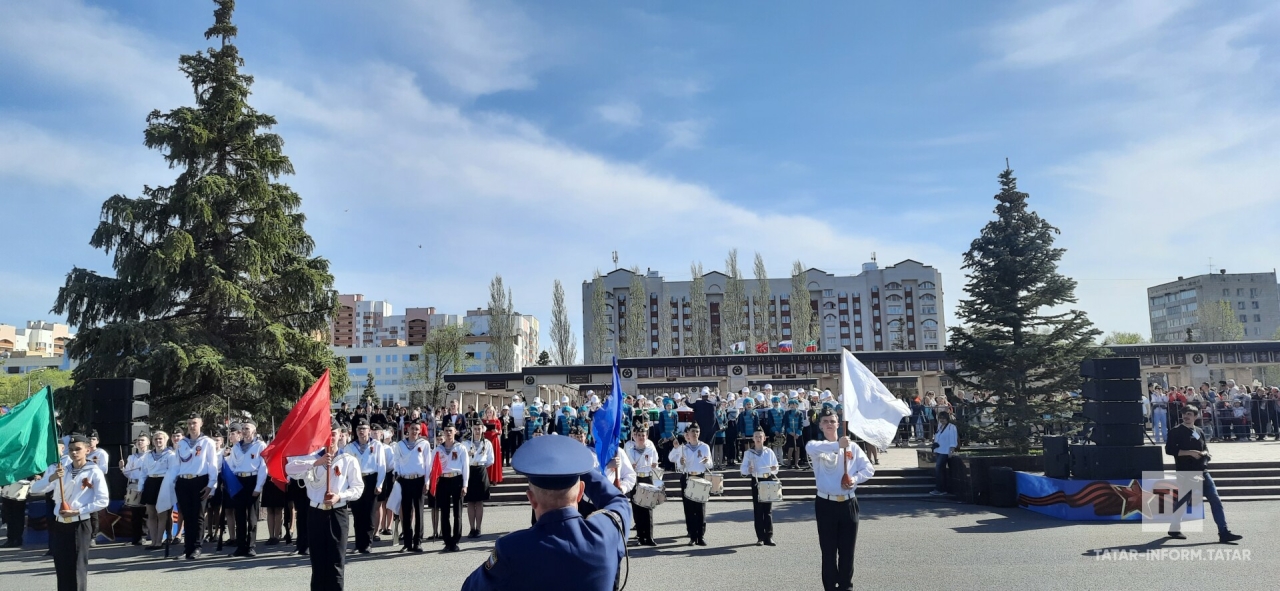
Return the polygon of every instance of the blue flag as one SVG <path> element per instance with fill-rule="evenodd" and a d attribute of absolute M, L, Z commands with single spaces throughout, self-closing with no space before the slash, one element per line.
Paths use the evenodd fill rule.
<path fill-rule="evenodd" d="M 230 469 L 229 464 L 224 459 L 222 465 L 220 478 L 226 483 L 226 489 L 229 496 L 234 497 L 239 494 L 243 487 L 240 483 L 238 478 L 234 472 Z"/>
<path fill-rule="evenodd" d="M 616 355 L 613 359 L 612 373 L 613 377 L 612 390 L 602 406 L 595 414 L 593 420 L 593 429 L 595 436 L 595 449 L 602 473 L 606 465 L 614 458 L 618 449 L 621 430 L 623 398 Z"/>

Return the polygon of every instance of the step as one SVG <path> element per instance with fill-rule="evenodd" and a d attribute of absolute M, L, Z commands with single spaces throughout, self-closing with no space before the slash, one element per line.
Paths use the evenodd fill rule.
<path fill-rule="evenodd" d="M 1274 486 L 1245 486 L 1219 487 L 1218 492 L 1221 497 L 1256 496 L 1270 495 L 1274 499 L 1280 496 L 1280 486 L 1272 485 Z"/>
<path fill-rule="evenodd" d="M 1221 477 L 1214 475 L 1214 483 L 1220 489 L 1227 488 L 1250 487 L 1280 487 L 1280 477 L 1276 477 L 1268 478 L 1264 477 L 1260 478 L 1247 476 L 1233 477 Z"/>

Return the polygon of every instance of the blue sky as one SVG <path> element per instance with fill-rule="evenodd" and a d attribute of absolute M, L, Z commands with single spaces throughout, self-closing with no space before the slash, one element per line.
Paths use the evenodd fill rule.
<path fill-rule="evenodd" d="M 1035 209 L 1062 230 L 1063 271 L 1079 279 L 1080 304 L 1102 329 L 1148 332 L 1144 287 L 1221 266 L 1233 271 L 1272 270 L 1280 225 L 1280 110 L 1276 89 L 1280 9 L 1271 3 L 1162 0 L 1045 2 L 815 3 L 780 8 L 776 3 L 703 2 L 539 3 L 387 0 L 375 3 L 262 1 L 242 2 L 235 16 L 247 71 L 257 76 L 252 105 L 275 116 L 298 175 L 285 180 L 301 193 L 319 255 L 330 258 L 340 292 L 458 312 L 486 304 L 488 279 L 500 272 L 513 287 L 517 308 L 549 324 L 552 279 L 565 281 L 576 329 L 580 324 L 578 285 L 619 250 L 621 265 L 660 269 L 669 279 L 687 279 L 690 261 L 719 270 L 728 248 L 762 252 L 772 275 L 788 274 L 793 259 L 835 273 L 853 273 L 875 251 L 883 265 L 910 257 L 942 269 L 949 317 L 964 290 L 960 256 L 991 215 L 997 176 L 1008 156 Z M 9 248 L 0 269 L 0 323 L 45 318 L 66 272 L 75 264 L 109 273 L 109 258 L 86 245 L 104 198 L 171 182 L 175 174 L 140 143 L 146 113 L 192 103 L 176 57 L 203 48 L 214 5 L 202 1 L 0 1 L 0 202 Z"/>

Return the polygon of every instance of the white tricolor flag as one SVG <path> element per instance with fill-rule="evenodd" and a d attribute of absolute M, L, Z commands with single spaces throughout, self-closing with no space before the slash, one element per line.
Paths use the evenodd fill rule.
<path fill-rule="evenodd" d="M 846 348 L 843 353 L 841 384 L 844 420 L 848 422 L 849 429 L 860 438 L 880 448 L 887 448 L 895 435 L 901 419 L 911 413 L 908 405 L 895 397 L 879 379 Z"/>

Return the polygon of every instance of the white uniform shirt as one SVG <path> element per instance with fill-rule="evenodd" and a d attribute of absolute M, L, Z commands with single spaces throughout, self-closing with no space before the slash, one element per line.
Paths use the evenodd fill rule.
<path fill-rule="evenodd" d="M 741 465 L 741 475 L 761 478 L 776 475 L 779 466 L 776 455 L 772 448 L 766 446 L 758 453 L 753 447 L 744 453 Z"/>
<path fill-rule="evenodd" d="M 452 447 L 447 447 L 443 444 L 436 448 L 433 461 L 439 461 L 441 465 L 441 475 L 458 474 L 462 479 L 462 488 L 466 489 L 469 469 L 468 447 L 456 441 Z"/>
<path fill-rule="evenodd" d="M 470 466 L 488 467 L 494 463 L 494 458 L 493 449 L 489 441 L 483 438 L 479 442 L 473 441 L 469 441 L 461 443 L 467 448 Z"/>
<path fill-rule="evenodd" d="M 634 440 L 626 443 L 625 448 L 626 454 L 634 469 L 638 476 L 650 476 L 652 472 L 659 464 L 659 458 L 656 446 L 653 442 L 646 439 L 645 443 L 645 447 L 638 449 Z"/>
<path fill-rule="evenodd" d="M 356 458 L 359 464 L 362 475 L 376 474 L 376 487 L 381 487 L 387 470 L 387 466 L 384 453 L 381 444 L 371 437 L 368 444 L 362 447 L 357 439 L 346 445 L 343 450 L 347 454 Z"/>
<path fill-rule="evenodd" d="M 669 460 L 676 466 L 678 471 L 688 474 L 697 474 L 711 471 L 713 464 L 713 459 L 708 445 L 699 441 L 695 444 L 683 444 L 674 446 L 669 455 Z"/>
<path fill-rule="evenodd" d="M 604 471 L 604 475 L 611 484 L 617 481 L 619 490 L 625 495 L 631 491 L 635 487 L 637 480 L 637 473 L 627 454 L 618 452 L 615 456 L 618 461 L 619 470 L 617 472 L 611 467 Z M 599 470 L 600 466 L 598 457 L 595 457 L 594 468 Z"/>
<path fill-rule="evenodd" d="M 383 462 L 387 472 L 394 472 L 396 455 L 394 446 L 398 444 L 393 442 L 389 443 L 379 442 L 379 450 L 383 457 Z"/>
<path fill-rule="evenodd" d="M 847 464 L 847 474 L 851 476 L 854 484 L 854 489 L 844 489 L 841 485 L 842 476 L 846 473 L 845 460 L 842 456 L 838 441 L 810 441 L 806 446 L 806 452 L 814 469 L 817 493 L 835 496 L 852 496 L 857 485 L 867 481 L 874 473 L 874 467 L 859 447 L 852 444 L 846 451 L 849 457 Z"/>
<path fill-rule="evenodd" d="M 178 460 L 177 477 L 208 475 L 209 479 L 207 487 L 212 488 L 216 487 L 218 476 L 218 451 L 214 441 L 207 436 L 203 435 L 195 439 L 188 437 L 179 442 L 175 450 Z"/>
<path fill-rule="evenodd" d="M 147 453 L 147 468 L 146 477 L 165 477 L 171 468 L 176 468 L 178 461 L 175 454 L 172 449 L 167 448 L 162 451 L 152 450 Z"/>
<path fill-rule="evenodd" d="M 49 468 L 42 478 L 33 483 L 30 492 L 37 494 L 51 493 L 55 511 L 54 517 L 63 523 L 71 523 L 85 520 L 98 511 L 107 508 L 109 501 L 108 489 L 103 471 L 94 463 L 86 461 L 85 465 L 77 471 L 68 464 L 63 464 L 65 472 L 60 486 L 54 474 L 57 466 Z M 71 510 L 79 512 L 78 516 L 66 518 L 59 513 L 65 492 L 66 501 Z"/>
<path fill-rule="evenodd" d="M 96 464 L 102 471 L 104 475 L 109 468 L 109 455 L 105 450 L 98 448 L 87 454 L 86 459 L 89 462 Z"/>
<path fill-rule="evenodd" d="M 360 498 L 363 493 L 364 485 L 358 461 L 351 455 L 339 452 L 328 466 L 315 466 L 316 457 L 291 458 L 285 467 L 286 474 L 304 482 L 310 504 L 317 507 L 323 504 L 325 495 L 330 492 L 338 496 L 338 500 L 334 503 L 333 508 L 345 506 L 349 502 Z"/>
<path fill-rule="evenodd" d="M 410 442 L 407 438 L 394 445 L 394 470 L 400 478 L 409 478 L 422 477 L 429 474 L 432 466 L 431 444 L 421 437 L 414 442 Z"/>
<path fill-rule="evenodd" d="M 148 472 L 151 461 L 151 454 L 148 452 L 143 454 L 134 453 L 127 458 L 122 472 L 129 481 L 127 486 L 128 490 L 141 491 L 141 482 L 145 479 Z"/>
<path fill-rule="evenodd" d="M 254 492 L 261 493 L 263 486 L 267 479 L 268 473 L 260 452 L 267 446 L 260 439 L 256 439 L 251 443 L 243 446 L 239 443 L 233 444 L 223 455 L 223 461 L 227 463 L 230 470 L 238 476 L 242 474 L 250 473 L 256 475 Z"/>

